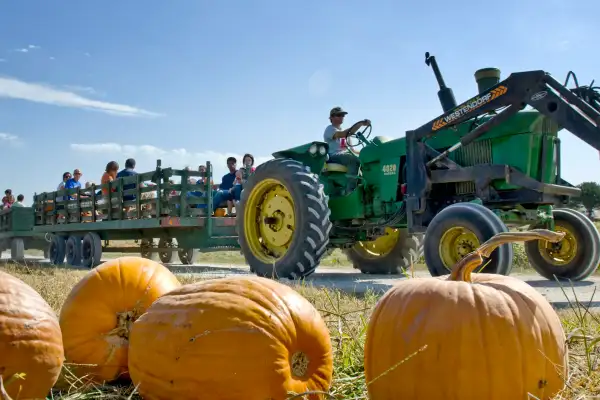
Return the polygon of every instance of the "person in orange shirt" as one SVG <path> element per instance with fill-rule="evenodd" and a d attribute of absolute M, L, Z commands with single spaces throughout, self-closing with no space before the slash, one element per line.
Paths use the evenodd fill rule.
<path fill-rule="evenodd" d="M 105 171 L 101 179 L 101 185 L 106 184 L 115 180 L 119 169 L 119 165 L 116 161 L 112 161 L 107 163 Z M 101 193 L 105 196 L 108 195 L 108 188 L 103 188 Z M 112 192 L 116 192 L 116 188 L 112 188 Z"/>

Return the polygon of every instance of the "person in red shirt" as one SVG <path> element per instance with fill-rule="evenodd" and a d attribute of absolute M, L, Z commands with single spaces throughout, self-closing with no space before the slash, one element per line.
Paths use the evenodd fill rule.
<path fill-rule="evenodd" d="M 2 199 L 2 203 L 3 209 L 6 209 L 11 208 L 15 201 L 15 198 L 13 194 L 12 196 L 12 191 L 11 189 L 7 189 L 6 191 L 5 189 L 5 195 Z"/>

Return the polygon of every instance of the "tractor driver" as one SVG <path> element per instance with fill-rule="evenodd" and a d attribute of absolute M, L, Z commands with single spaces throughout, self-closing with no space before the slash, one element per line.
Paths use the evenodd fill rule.
<path fill-rule="evenodd" d="M 360 124 L 354 125 L 354 128 L 340 129 L 347 112 L 340 107 L 335 107 L 331 109 L 329 117 L 331 124 L 326 127 L 324 133 L 324 141 L 329 145 L 329 158 L 328 162 L 342 164 L 348 168 L 348 174 L 355 176 L 358 175 L 360 164 L 358 157 L 348 151 L 346 141 L 348 136 L 358 131 L 361 127 L 371 125 L 370 120 L 366 119 Z M 350 192 L 356 187 L 357 178 L 348 178 L 347 191 Z"/>

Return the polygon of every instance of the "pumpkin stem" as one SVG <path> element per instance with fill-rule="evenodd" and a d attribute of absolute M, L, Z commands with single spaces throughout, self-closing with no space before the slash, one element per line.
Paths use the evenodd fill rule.
<path fill-rule="evenodd" d="M 291 366 L 292 374 L 296 377 L 301 379 L 304 378 L 307 371 L 308 370 L 309 360 L 308 356 L 302 352 L 297 352 L 292 355 L 291 360 Z"/>
<path fill-rule="evenodd" d="M 128 340 L 129 335 L 131 327 L 136 318 L 134 311 L 127 311 L 125 312 L 117 313 L 117 326 L 113 329 L 107 333 L 107 336 L 117 336 Z"/>
<path fill-rule="evenodd" d="M 533 229 L 533 230 L 522 232 L 502 232 L 493 236 L 475 250 L 463 258 L 453 267 L 449 280 L 471 282 L 471 273 L 477 267 L 483 263 L 483 257 L 489 257 L 494 250 L 501 245 L 519 241 L 544 240 L 556 243 L 563 239 L 566 233 L 560 232 L 555 232 L 544 229 Z"/>

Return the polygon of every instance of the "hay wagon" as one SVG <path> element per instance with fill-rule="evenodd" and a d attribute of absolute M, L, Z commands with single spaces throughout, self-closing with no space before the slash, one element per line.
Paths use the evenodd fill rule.
<path fill-rule="evenodd" d="M 213 217 L 212 193 L 214 188 L 211 184 L 212 166 L 210 162 L 206 162 L 206 172 L 162 168 L 159 159 L 155 170 L 128 177 L 124 177 L 103 185 L 96 185 L 86 189 L 67 189 L 35 194 L 33 207 L 29 208 L 33 222 L 31 233 L 35 237 L 45 238 L 48 242 L 48 257 L 53 264 L 59 265 L 63 263 L 91 268 L 99 264 L 103 254 L 107 252 L 130 253 L 140 253 L 142 257 L 151 258 L 158 253 L 162 262 L 171 263 L 174 251 L 178 253 L 180 261 L 184 264 L 192 264 L 196 253 L 239 249 L 234 217 Z M 134 246 L 113 246 L 112 241 L 134 241 Z M 200 185 L 188 182 L 191 177 L 202 179 L 204 183 Z M 180 177 L 182 183 L 173 183 L 173 177 Z"/>

